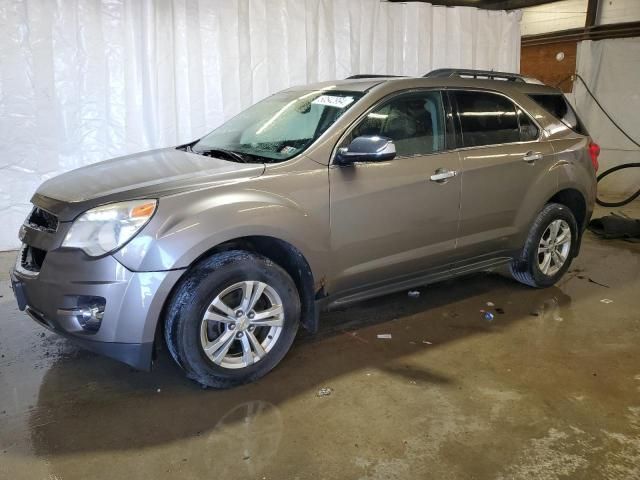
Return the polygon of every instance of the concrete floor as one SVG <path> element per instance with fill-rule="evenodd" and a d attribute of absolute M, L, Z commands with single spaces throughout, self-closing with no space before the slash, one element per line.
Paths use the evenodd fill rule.
<path fill-rule="evenodd" d="M 581 255 L 558 286 L 543 290 L 531 290 L 497 275 L 478 275 L 421 289 L 417 300 L 402 293 L 374 300 L 343 311 L 323 315 L 320 335 L 300 337 L 281 366 L 258 383 L 230 391 L 205 391 L 186 380 L 164 354 L 153 373 L 140 373 L 113 361 L 87 353 L 35 324 L 16 308 L 4 273 L 0 280 L 0 479 L 154 478 L 367 479 L 425 478 L 434 479 L 554 479 L 559 478 L 640 479 L 640 245 L 619 241 L 601 241 L 587 234 Z M 487 322 L 481 312 L 489 301 L 505 311 Z M 0 271 L 7 272 L 14 255 L 1 254 Z M 334 389 L 329 397 L 316 396 L 322 387 Z M 640 207 L 625 211 L 640 218 Z M 392 339 L 378 339 L 377 334 L 392 334 Z"/>

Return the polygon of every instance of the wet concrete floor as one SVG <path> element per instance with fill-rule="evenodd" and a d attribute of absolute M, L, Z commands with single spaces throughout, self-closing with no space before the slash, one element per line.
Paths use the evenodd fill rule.
<path fill-rule="evenodd" d="M 0 479 L 156 478 L 363 479 L 427 478 L 432 479 L 640 479 L 640 244 L 599 240 L 587 234 L 581 255 L 558 286 L 542 290 L 529 289 L 495 274 L 483 274 L 422 288 L 420 298 L 408 298 L 406 291 L 322 316 L 322 329 L 316 337 L 302 335 L 279 368 L 257 383 L 229 391 L 203 390 L 183 377 L 164 353 L 152 373 L 143 373 L 76 348 L 73 344 L 41 328 L 17 310 L 5 276 L 16 254 L 0 255 Z M 495 313 L 493 321 L 483 319 L 482 309 Z M 319 389 L 332 388 L 331 395 L 318 397 Z M 378 339 L 377 334 L 392 334 L 390 339 Z M 639 208 L 627 212 L 640 216 Z"/>

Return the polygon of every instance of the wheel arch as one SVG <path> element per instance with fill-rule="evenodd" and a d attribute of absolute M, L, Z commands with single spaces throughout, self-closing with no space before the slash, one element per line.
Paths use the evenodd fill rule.
<path fill-rule="evenodd" d="M 200 255 L 186 268 L 181 276 L 181 280 L 203 260 L 219 253 L 232 250 L 244 250 L 259 254 L 271 260 L 285 270 L 292 278 L 298 290 L 301 306 L 301 323 L 305 329 L 311 333 L 316 333 L 319 325 L 319 312 L 315 304 L 316 292 L 316 286 L 313 273 L 308 261 L 299 249 L 288 242 L 275 237 L 263 235 L 250 235 L 225 241 L 208 249 Z M 156 327 L 155 342 L 157 346 L 164 337 L 164 332 L 167 309 L 182 281 L 178 280 L 166 298 Z"/>
<path fill-rule="evenodd" d="M 571 210 L 581 231 L 587 226 L 585 224 L 587 212 L 587 205 L 585 197 L 579 190 L 572 188 L 566 188 L 561 190 L 548 199 L 546 203 L 558 203 L 564 205 Z"/>
<path fill-rule="evenodd" d="M 582 238 L 582 234 L 586 228 L 587 216 L 587 203 L 585 197 L 579 190 L 572 188 L 566 188 L 561 190 L 548 199 L 546 204 L 553 203 L 557 203 L 566 206 L 572 213 L 578 225 L 578 238 L 574 246 L 573 256 L 577 256 L 579 254 Z"/>

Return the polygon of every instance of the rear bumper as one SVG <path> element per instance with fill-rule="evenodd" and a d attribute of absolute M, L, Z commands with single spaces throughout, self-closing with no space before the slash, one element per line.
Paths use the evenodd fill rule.
<path fill-rule="evenodd" d="M 133 272 L 127 269 L 111 256 L 93 259 L 78 251 L 49 251 L 39 273 L 26 272 L 17 265 L 10 273 L 12 286 L 20 309 L 26 311 L 36 322 L 72 340 L 84 348 L 120 361 L 142 370 L 150 370 L 156 326 L 166 300 L 183 271 L 143 272 Z M 80 304 L 86 298 L 104 299 L 104 310 L 98 329 L 86 329 L 78 320 L 77 312 Z"/>

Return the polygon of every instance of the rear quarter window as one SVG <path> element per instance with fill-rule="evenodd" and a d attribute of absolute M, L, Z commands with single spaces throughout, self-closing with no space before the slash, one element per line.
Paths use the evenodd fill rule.
<path fill-rule="evenodd" d="M 574 131 L 582 135 L 588 136 L 588 132 L 579 118 L 575 111 L 570 104 L 562 94 L 529 94 L 529 97 L 537 103 L 537 104 Z"/>

